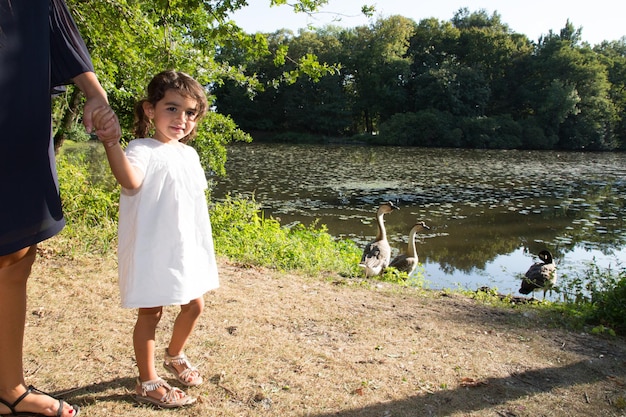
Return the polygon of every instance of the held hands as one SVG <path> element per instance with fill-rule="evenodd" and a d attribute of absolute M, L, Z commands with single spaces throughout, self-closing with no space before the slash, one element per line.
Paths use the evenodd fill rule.
<path fill-rule="evenodd" d="M 95 129 L 95 133 L 103 144 L 107 147 L 113 147 L 118 143 L 121 137 L 121 128 L 117 116 L 108 103 L 99 97 L 95 97 L 87 100 L 84 107 L 83 122 L 88 133 L 92 133 Z"/>

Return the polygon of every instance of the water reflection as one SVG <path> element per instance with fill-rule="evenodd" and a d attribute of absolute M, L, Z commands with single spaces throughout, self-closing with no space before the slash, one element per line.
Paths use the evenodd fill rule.
<path fill-rule="evenodd" d="M 610 153 L 581 153 L 365 147 L 334 145 L 245 144 L 229 146 L 226 179 L 214 179 L 213 199 L 219 200 L 229 193 L 233 195 L 254 195 L 267 215 L 280 218 L 282 224 L 297 222 L 308 224 L 317 219 L 328 227 L 330 233 L 339 238 L 352 239 L 362 247 L 376 235 L 374 212 L 383 199 L 398 202 L 402 209 L 386 217 L 387 232 L 395 254 L 406 246 L 408 232 L 417 219 L 425 221 L 433 229 L 419 235 L 418 250 L 432 288 L 461 286 L 474 289 L 483 285 L 497 286 L 501 292 L 517 293 L 520 277 L 533 261 L 533 256 L 546 246 L 553 252 L 561 271 L 580 271 L 581 263 L 595 259 L 601 264 L 614 266 L 621 260 L 626 260 L 626 232 L 624 228 L 626 185 L 626 155 Z"/>

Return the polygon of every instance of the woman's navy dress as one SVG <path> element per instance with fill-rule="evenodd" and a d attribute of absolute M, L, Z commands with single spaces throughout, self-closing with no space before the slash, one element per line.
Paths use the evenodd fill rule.
<path fill-rule="evenodd" d="M 51 133 L 51 93 L 55 87 L 70 83 L 73 77 L 93 69 L 88 51 L 63 0 L 0 0 L 0 255 L 8 254 L 51 237 L 60 231 L 65 224 L 61 207 Z"/>

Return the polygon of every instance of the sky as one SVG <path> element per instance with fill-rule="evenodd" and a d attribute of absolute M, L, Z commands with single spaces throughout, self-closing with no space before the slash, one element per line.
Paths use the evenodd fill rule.
<path fill-rule="evenodd" d="M 248 0 L 249 5 L 231 15 L 231 19 L 248 33 L 269 32 L 284 28 L 296 31 L 309 25 L 318 27 L 331 24 L 349 28 L 371 23 L 360 11 L 363 4 L 376 6 L 375 18 L 399 15 L 410 18 L 417 22 L 425 18 L 433 17 L 443 21 L 449 21 L 460 8 L 466 7 L 472 12 L 484 9 L 490 16 L 494 11 L 499 14 L 502 22 L 515 32 L 524 34 L 531 40 L 536 41 L 551 30 L 558 34 L 568 19 L 577 28 L 582 27 L 582 40 L 594 45 L 606 40 L 617 40 L 626 35 L 626 0 L 527 0 L 523 2 L 511 0 L 436 0 L 432 1 L 416 0 L 331 0 L 313 17 L 302 13 L 294 14 L 291 7 L 286 5 L 269 7 L 270 0 Z"/>

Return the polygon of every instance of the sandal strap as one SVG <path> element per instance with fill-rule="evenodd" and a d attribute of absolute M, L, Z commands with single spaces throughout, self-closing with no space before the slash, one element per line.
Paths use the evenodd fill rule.
<path fill-rule="evenodd" d="M 13 414 L 17 414 L 15 408 L 23 399 L 34 391 L 39 391 L 41 394 L 42 392 L 38 390 L 31 385 L 30 385 L 22 395 L 15 400 L 13 404 L 9 406 L 10 407 Z"/>
<path fill-rule="evenodd" d="M 156 379 L 143 382 L 137 379 L 137 381 L 141 388 L 142 392 L 142 396 L 146 397 L 148 392 L 157 390 L 162 387 L 166 389 L 166 393 L 161 398 L 159 401 L 166 404 L 172 404 L 177 402 L 186 397 L 188 395 L 183 391 L 175 387 L 170 386 L 166 381 L 161 378 Z"/>
<path fill-rule="evenodd" d="M 183 391 L 178 388 L 174 387 L 170 387 L 160 401 L 168 404 L 175 403 L 181 400 L 187 396 Z"/>
<path fill-rule="evenodd" d="M 184 352 L 175 356 L 169 356 L 166 349 L 164 361 L 167 366 L 172 365 L 184 365 L 186 368 L 179 374 L 182 378 L 186 378 L 190 372 L 198 372 L 197 368 L 191 364 Z"/>
<path fill-rule="evenodd" d="M 10 411 L 12 415 L 16 414 L 16 413 L 15 409 L 14 409 L 12 404 L 9 403 L 5 400 L 1 398 L 0 399 L 0 403 L 4 404 Z"/>
<path fill-rule="evenodd" d="M 170 356 L 166 349 L 164 357 L 166 364 L 182 365 L 186 365 L 191 368 L 191 365 L 185 353 L 182 353 L 178 355 L 174 356 Z"/>
<path fill-rule="evenodd" d="M 63 413 L 64 405 L 64 401 L 60 399 L 56 399 L 49 394 L 36 388 L 32 384 L 26 387 L 26 391 L 21 395 L 11 404 L 4 400 L 5 399 L 0 398 L 0 402 L 2 403 L 10 409 L 12 415 L 17 415 L 17 412 L 15 408 L 21 401 L 31 393 L 35 393 L 48 396 L 55 399 L 59 402 L 59 407 L 58 407 L 56 416 L 61 417 Z"/>
<path fill-rule="evenodd" d="M 59 399 L 59 406 L 57 410 L 57 414 L 56 417 L 61 417 L 64 411 L 64 401 Z"/>
<path fill-rule="evenodd" d="M 185 369 L 178 373 L 179 380 L 187 381 L 191 381 L 196 379 L 200 377 L 200 373 L 197 367 L 193 366 L 188 359 L 184 352 L 178 355 L 174 356 L 169 355 L 168 351 L 169 350 L 165 349 L 164 361 L 164 365 L 167 367 L 175 365 L 181 366 L 185 366 Z"/>
<path fill-rule="evenodd" d="M 166 390 L 170 390 L 171 388 L 167 382 L 161 378 L 156 379 L 143 382 L 138 379 L 137 381 L 140 386 L 142 391 L 142 395 L 146 396 L 147 392 L 154 391 L 162 387 L 166 387 Z"/>
<path fill-rule="evenodd" d="M 49 394 L 30 385 L 27 389 L 27 392 L 23 395 L 25 396 L 29 393 L 33 392 L 39 394 L 49 396 L 55 399 L 59 402 L 59 405 L 57 410 L 56 417 L 61 417 L 64 411 L 64 401 L 60 399 L 57 399 L 53 397 Z"/>
<path fill-rule="evenodd" d="M 199 372 L 197 368 L 193 367 L 189 367 L 180 372 L 179 377 L 180 378 L 186 381 L 188 381 L 194 378 L 199 376 Z"/>

